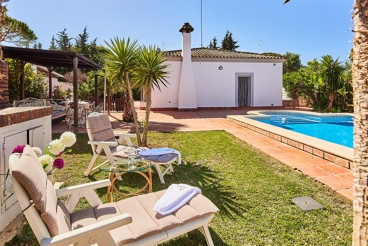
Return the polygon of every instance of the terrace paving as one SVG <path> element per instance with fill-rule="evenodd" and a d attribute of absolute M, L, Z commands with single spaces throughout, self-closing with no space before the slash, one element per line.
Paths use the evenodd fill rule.
<path fill-rule="evenodd" d="M 238 110 L 200 110 L 188 112 L 184 111 L 159 111 L 151 112 L 150 117 L 150 131 L 160 131 L 164 132 L 177 131 L 193 131 L 216 130 L 225 130 L 240 139 L 283 163 L 291 169 L 298 171 L 310 177 L 334 190 L 337 194 L 348 200 L 353 201 L 353 174 L 352 170 L 347 169 L 321 158 L 317 157 L 278 141 L 272 139 L 263 135 L 230 122 L 226 118 L 227 115 L 245 115 L 248 111 L 242 108 Z M 134 127 L 132 123 L 117 122 L 117 120 L 122 118 L 122 113 L 111 112 L 110 119 L 114 129 L 118 131 L 134 131 Z M 53 133 L 61 133 L 68 130 L 66 122 L 64 121 L 52 126 Z M 143 120 L 145 112 L 137 108 L 138 118 Z M 78 132 L 83 134 L 87 131 L 83 128 L 79 127 Z"/>

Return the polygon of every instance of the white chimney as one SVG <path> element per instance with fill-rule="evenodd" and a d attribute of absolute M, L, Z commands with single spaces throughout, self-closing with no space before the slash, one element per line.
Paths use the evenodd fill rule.
<path fill-rule="evenodd" d="M 197 109 L 197 103 L 195 82 L 194 78 L 192 62 L 191 51 L 191 33 L 195 29 L 188 23 L 184 23 L 183 27 L 178 31 L 182 32 L 182 63 L 180 80 L 179 87 L 178 105 L 178 109 Z"/>

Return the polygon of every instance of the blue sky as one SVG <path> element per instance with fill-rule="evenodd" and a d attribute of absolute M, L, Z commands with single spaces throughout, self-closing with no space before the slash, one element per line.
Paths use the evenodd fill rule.
<path fill-rule="evenodd" d="M 212 38 L 216 36 L 220 43 L 228 29 L 240 46 L 237 50 L 257 53 L 268 52 L 274 52 L 282 54 L 289 52 L 300 54 L 303 65 L 314 58 L 320 59 L 324 55 L 329 54 L 341 60 L 348 59 L 352 44 L 353 34 L 350 30 L 353 25 L 351 14 L 353 0 L 293 0 L 284 6 L 282 0 L 202 0 L 202 30 L 201 26 L 201 0 L 107 0 L 103 1 L 69 0 L 60 1 L 48 0 L 11 0 L 7 3 L 10 16 L 28 24 L 38 37 L 43 49 L 49 49 L 51 37 L 66 28 L 70 37 L 76 37 L 87 25 L 87 30 L 90 35 L 90 41 L 97 37 L 97 43 L 102 45 L 113 37 L 137 39 L 140 44 L 156 44 L 163 50 L 172 50 L 181 49 L 181 34 L 179 30 L 184 22 L 189 22 L 195 29 L 192 35 L 192 47 L 201 47 L 201 37 L 203 46 L 208 46 Z"/>

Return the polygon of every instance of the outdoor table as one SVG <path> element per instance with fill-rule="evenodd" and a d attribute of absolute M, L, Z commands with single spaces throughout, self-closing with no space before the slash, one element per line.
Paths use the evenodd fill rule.
<path fill-rule="evenodd" d="M 140 194 L 148 188 L 148 193 L 152 193 L 152 177 L 151 168 L 155 165 L 150 162 L 143 159 L 134 159 L 134 162 L 130 159 L 120 159 L 122 160 L 117 160 L 111 164 L 109 163 L 105 164 L 100 167 L 100 170 L 107 172 L 109 172 L 109 178 L 111 182 L 110 186 L 108 187 L 107 194 L 108 201 L 111 202 L 115 200 L 113 196 L 114 192 L 118 195 L 117 201 L 129 196 L 134 196 Z M 145 185 L 139 190 L 135 192 L 129 193 L 124 193 L 120 191 L 116 185 L 117 180 L 122 180 L 122 176 L 129 173 L 136 173 L 142 176 L 146 181 Z"/>

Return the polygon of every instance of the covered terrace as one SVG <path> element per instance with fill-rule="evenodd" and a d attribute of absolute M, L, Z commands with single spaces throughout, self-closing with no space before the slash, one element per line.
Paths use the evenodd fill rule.
<path fill-rule="evenodd" d="M 52 73 L 56 67 L 73 68 L 73 96 L 74 108 L 78 108 L 78 80 L 77 69 L 79 68 L 96 71 L 103 68 L 98 64 L 84 56 L 76 52 L 68 51 L 35 49 L 14 47 L 6 46 L 2 46 L 3 57 L 6 58 L 17 59 L 25 63 L 23 64 L 29 63 L 46 67 L 48 71 L 49 77 L 49 98 L 52 98 Z M 98 102 L 98 76 L 95 72 L 95 92 L 94 97 L 96 106 Z M 24 99 L 24 74 L 20 80 L 20 99 Z M 74 112 L 74 122 L 78 122 L 78 112 L 76 109 Z M 78 125 L 74 124 L 75 131 L 77 131 L 77 126 Z"/>

